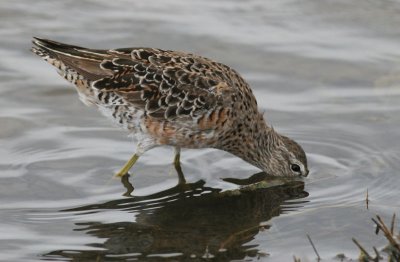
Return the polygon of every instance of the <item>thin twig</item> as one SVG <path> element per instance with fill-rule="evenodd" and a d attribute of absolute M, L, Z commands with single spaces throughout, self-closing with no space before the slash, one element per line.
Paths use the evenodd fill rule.
<path fill-rule="evenodd" d="M 367 187 L 366 196 L 366 201 L 365 199 L 366 203 L 366 207 L 368 211 L 369 208 L 369 198 L 368 189 Z"/>
<path fill-rule="evenodd" d="M 378 235 L 380 230 L 380 227 L 377 225 L 376 224 L 375 233 L 377 235 Z"/>
<path fill-rule="evenodd" d="M 394 213 L 392 217 L 391 226 L 391 230 L 390 231 L 392 235 L 394 234 L 394 230 L 395 222 L 396 214 Z"/>
<path fill-rule="evenodd" d="M 313 248 L 314 251 L 317 256 L 317 260 L 320 261 L 321 259 L 321 258 L 318 252 L 317 251 L 317 250 L 312 240 L 311 239 L 311 238 L 307 233 L 307 237 L 310 243 Z"/>
<path fill-rule="evenodd" d="M 381 257 L 379 253 L 379 252 L 375 246 L 374 245 L 373 249 L 376 255 L 375 259 L 374 260 L 378 262 Z"/>
<path fill-rule="evenodd" d="M 368 259 L 371 259 L 369 260 L 373 259 L 369 254 L 361 245 L 355 238 L 352 238 L 353 243 L 354 242 L 364 255 L 366 255 Z"/>

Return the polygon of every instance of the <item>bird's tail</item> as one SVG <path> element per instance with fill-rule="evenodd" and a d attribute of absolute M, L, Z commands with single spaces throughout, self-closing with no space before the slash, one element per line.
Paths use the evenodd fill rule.
<path fill-rule="evenodd" d="M 72 82 L 71 77 L 75 76 L 91 81 L 104 77 L 104 70 L 100 69 L 100 64 L 102 61 L 110 56 L 106 50 L 94 50 L 72 45 L 62 43 L 50 40 L 34 37 L 33 42 L 32 52 L 36 54 L 49 63 L 57 68 L 60 74 L 68 80 Z"/>

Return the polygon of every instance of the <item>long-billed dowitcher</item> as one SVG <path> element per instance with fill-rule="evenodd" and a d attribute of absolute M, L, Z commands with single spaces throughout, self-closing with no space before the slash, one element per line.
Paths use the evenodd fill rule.
<path fill-rule="evenodd" d="M 188 53 L 150 48 L 124 48 L 105 50 L 94 50 L 34 37 L 32 51 L 57 68 L 60 75 L 75 85 L 81 100 L 87 105 L 93 105 L 122 128 L 127 129 L 138 140 L 136 152 L 116 175 L 121 176 L 127 173 L 141 155 L 150 149 L 160 145 L 170 145 L 176 148 L 175 166 L 180 169 L 180 148 L 214 148 L 230 152 L 271 175 L 282 176 L 307 176 L 308 172 L 306 156 L 301 146 L 291 139 L 278 133 L 266 123 L 258 109 L 256 100 L 249 86 L 235 70 L 223 64 L 204 57 Z"/>

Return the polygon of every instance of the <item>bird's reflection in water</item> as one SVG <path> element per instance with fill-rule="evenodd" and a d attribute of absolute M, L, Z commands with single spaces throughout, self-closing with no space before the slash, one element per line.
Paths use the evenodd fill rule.
<path fill-rule="evenodd" d="M 132 222 L 102 223 L 98 222 L 76 223 L 77 231 L 83 231 L 90 235 L 107 240 L 102 244 L 87 244 L 101 249 L 80 251 L 66 250 L 59 250 L 48 253 L 44 257 L 51 258 L 62 257 L 72 259 L 76 261 L 123 261 L 130 259 L 144 261 L 176 261 L 214 259 L 220 261 L 258 256 L 257 245 L 248 244 L 261 230 L 266 230 L 270 227 L 262 223 L 291 210 L 299 208 L 305 201 L 300 199 L 309 195 L 304 190 L 304 183 L 300 181 L 267 180 L 255 185 L 243 186 L 263 177 L 260 173 L 247 180 L 238 180 L 232 179 L 227 181 L 242 185 L 239 189 L 231 191 L 223 191 L 215 188 L 205 187 L 203 181 L 184 185 L 180 185 L 158 193 L 146 196 L 138 196 L 111 201 L 100 204 L 85 206 L 62 212 L 74 212 L 79 215 L 107 210 L 116 210 L 132 213 Z M 125 176 L 125 183 L 129 180 Z M 296 199 L 300 200 L 287 202 Z"/>

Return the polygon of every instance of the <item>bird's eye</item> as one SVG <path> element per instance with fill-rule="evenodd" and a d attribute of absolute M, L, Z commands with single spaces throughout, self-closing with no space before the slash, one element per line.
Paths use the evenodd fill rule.
<path fill-rule="evenodd" d="M 301 170 L 300 166 L 296 164 L 291 164 L 291 166 L 290 166 L 292 171 L 296 172 L 300 172 Z"/>

